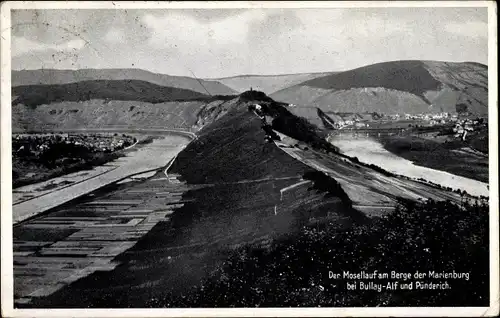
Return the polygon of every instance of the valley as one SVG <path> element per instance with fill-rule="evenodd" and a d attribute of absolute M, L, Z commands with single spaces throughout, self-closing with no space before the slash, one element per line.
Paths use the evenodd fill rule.
<path fill-rule="evenodd" d="M 485 115 L 483 65 L 400 61 L 346 72 L 224 78 L 200 82 L 127 70 L 116 76 L 110 71 L 54 71 L 50 81 L 41 73 L 17 76 L 12 107 L 12 131 L 18 133 L 87 133 L 128 134 L 153 141 L 129 148 L 123 157 L 92 169 L 62 176 L 41 183 L 15 189 L 13 193 L 15 304 L 21 308 L 129 308 L 225 306 L 288 306 L 302 303 L 326 306 L 357 305 L 363 298 L 374 304 L 397 305 L 407 301 L 395 294 L 336 296 L 349 294 L 323 277 L 327 270 L 370 270 L 377 261 L 368 255 L 377 255 L 378 266 L 412 266 L 412 255 L 459 255 L 464 265 L 469 256 L 482 259 L 487 238 L 484 229 L 489 197 L 487 153 L 476 153 L 474 149 L 484 149 L 484 130 L 470 130 L 466 142 L 452 128 Z M 457 154 L 454 162 L 441 166 L 423 161 L 433 150 L 416 154 L 417 149 L 407 149 L 405 142 L 418 143 L 423 139 L 444 144 L 445 136 L 431 137 L 429 130 L 446 130 L 454 145 L 438 155 Z M 470 282 L 461 283 L 461 290 L 482 286 L 486 263 L 481 261 L 469 267 L 478 275 Z M 455 302 L 455 293 L 426 294 L 446 304 Z M 483 294 L 475 293 L 466 298 L 472 304 L 484 304 Z M 219 95 L 201 91 L 205 84 L 220 89 Z M 429 114 L 439 116 L 439 123 L 431 124 Z M 432 269 L 444 267 L 428 257 Z M 248 83 L 269 93 L 247 89 Z M 472 245 L 471 256 L 459 253 Z M 277 285 L 281 295 L 273 294 L 271 285 Z M 475 167 L 463 170 L 464 161 Z M 242 284 L 251 288 L 246 297 Z M 445 242 L 454 243 L 448 251 Z M 439 246 L 427 252 L 428 245 Z M 469 88 L 476 80 L 479 87 Z"/>

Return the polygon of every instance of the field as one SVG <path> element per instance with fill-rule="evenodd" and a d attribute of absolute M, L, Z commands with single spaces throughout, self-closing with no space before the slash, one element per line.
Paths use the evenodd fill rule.
<path fill-rule="evenodd" d="M 108 271 L 120 264 L 114 258 L 130 248 L 160 221 L 165 221 L 166 216 L 172 214 L 172 210 L 180 204 L 180 195 L 186 188 L 173 177 L 169 180 L 160 180 L 149 184 L 149 189 L 144 189 L 138 181 L 136 187 L 112 185 L 89 194 L 29 221 L 15 226 L 13 231 L 14 249 L 14 291 L 16 303 L 22 306 L 28 304 L 34 299 L 49 295 L 69 284 L 98 271 Z M 154 196 L 147 195 L 154 191 Z M 163 176 L 162 171 L 159 176 Z"/>
<path fill-rule="evenodd" d="M 266 247 L 276 238 L 295 231 L 310 220 L 327 217 L 340 228 L 358 222 L 355 217 L 345 213 L 346 209 L 338 197 L 313 190 L 308 182 L 302 182 L 303 176 L 292 171 L 285 175 L 262 174 L 254 179 L 237 179 L 199 184 L 185 183 L 182 177 L 169 172 L 169 178 L 160 173 L 145 182 L 126 184 L 108 194 L 93 196 L 78 204 L 58 209 L 38 220 L 21 227 L 15 236 L 15 240 L 32 241 L 51 241 L 45 237 L 27 239 L 28 229 L 39 227 L 38 231 L 47 231 L 50 226 L 60 232 L 57 242 L 42 248 L 42 255 L 35 254 L 19 257 L 17 263 L 20 270 L 29 265 L 23 262 L 41 263 L 50 261 L 50 254 L 61 253 L 60 260 L 53 259 L 51 265 L 70 269 L 68 263 L 85 264 L 93 259 L 91 255 L 103 247 L 101 240 L 125 240 L 127 244 L 133 243 L 141 230 L 144 235 L 133 247 L 115 258 L 111 264 L 99 265 L 97 272 L 85 271 L 88 276 L 68 285 L 64 274 L 58 274 L 59 289 L 53 293 L 37 293 L 40 297 L 24 297 L 31 300 L 28 306 L 59 308 L 64 307 L 151 307 L 162 301 L 162 306 L 169 307 L 169 300 L 188 293 L 221 264 L 232 250 L 245 246 Z M 147 215 L 157 214 L 169 209 L 173 211 L 148 231 L 141 220 Z M 123 226 L 116 226 L 109 222 L 117 218 L 123 215 Z M 296 162 L 297 172 L 307 168 Z M 80 256 L 68 257 L 69 253 L 81 252 Z M 137 219 L 138 224 L 128 225 L 132 218 Z M 39 279 L 48 284 L 48 280 L 42 275 Z M 89 247 L 82 250 L 75 245 Z M 83 222 L 87 222 L 88 226 L 82 229 Z M 94 268 L 96 265 L 79 265 Z M 98 222 L 103 229 L 96 228 Z M 81 295 L 75 299 L 75 293 Z M 60 224 L 64 218 L 65 224 Z"/>

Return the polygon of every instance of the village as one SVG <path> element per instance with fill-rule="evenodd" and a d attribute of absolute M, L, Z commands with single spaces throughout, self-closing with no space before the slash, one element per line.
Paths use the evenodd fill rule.
<path fill-rule="evenodd" d="M 72 145 L 86 148 L 91 152 L 111 152 L 119 150 L 131 145 L 137 141 L 136 138 L 123 134 L 122 135 L 114 134 L 82 134 L 60 133 L 52 133 L 48 134 L 17 134 L 12 136 L 12 145 L 13 153 L 23 153 L 30 152 L 36 155 L 42 153 L 50 148 L 53 144 L 63 143 L 67 145 Z"/>
<path fill-rule="evenodd" d="M 120 155 L 118 151 L 130 146 L 137 142 L 136 138 L 124 134 L 120 135 L 116 134 L 81 134 L 59 133 L 48 133 L 46 134 L 16 134 L 12 136 L 12 140 L 13 186 L 16 187 L 43 181 L 48 179 L 94 166 L 103 164 L 119 157 Z"/>
<path fill-rule="evenodd" d="M 452 114 L 445 112 L 439 113 L 405 114 L 378 115 L 380 114 L 350 114 L 346 115 L 342 114 L 334 114 L 330 113 L 327 115 L 334 120 L 333 129 L 354 128 L 370 128 L 370 124 L 373 128 L 378 127 L 377 123 L 382 123 L 391 122 L 396 124 L 399 122 L 403 122 L 407 124 L 407 127 L 416 126 L 431 126 L 450 125 L 454 126 L 453 130 L 457 135 L 456 137 L 462 136 L 467 132 L 478 130 L 480 126 L 487 125 L 487 119 L 478 117 L 473 119 L 468 117 L 463 118 L 458 114 Z"/>

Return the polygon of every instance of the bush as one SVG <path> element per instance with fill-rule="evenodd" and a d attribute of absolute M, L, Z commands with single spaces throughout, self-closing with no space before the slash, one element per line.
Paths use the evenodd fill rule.
<path fill-rule="evenodd" d="M 167 294 L 163 304 L 176 307 L 221 307 L 330 306 L 488 306 L 489 283 L 488 236 L 488 205 L 484 203 L 464 203 L 461 207 L 449 202 L 426 201 L 426 203 L 402 202 L 395 212 L 370 224 L 357 226 L 347 231 L 340 231 L 334 226 L 323 228 L 303 228 L 300 232 L 274 242 L 269 250 L 245 247 L 233 252 L 229 258 L 199 286 L 180 296 Z M 447 290 L 437 290 L 357 291 L 345 291 L 345 281 L 328 279 L 328 271 L 340 272 L 348 270 L 357 273 L 363 270 L 369 272 L 376 270 L 383 272 L 395 271 L 408 273 L 429 271 L 444 272 L 456 271 L 470 273 L 470 280 L 448 280 L 452 288 Z"/>

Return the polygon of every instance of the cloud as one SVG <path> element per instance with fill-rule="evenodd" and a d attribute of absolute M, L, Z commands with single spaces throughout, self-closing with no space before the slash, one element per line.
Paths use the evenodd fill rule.
<path fill-rule="evenodd" d="M 126 40 L 126 36 L 124 31 L 113 27 L 111 29 L 110 28 L 104 37 L 104 40 L 110 43 L 124 43 Z"/>
<path fill-rule="evenodd" d="M 136 67 L 167 74 L 206 77 L 220 77 L 246 73 L 268 74 L 344 70 L 382 61 L 404 59 L 419 59 L 459 61 L 469 60 L 483 63 L 487 62 L 487 11 L 481 8 L 396 8 L 312 9 L 251 9 L 233 10 L 217 9 L 211 10 L 191 9 L 157 10 L 19 10 L 12 15 L 14 53 L 13 68 L 55 67 L 62 68 L 76 67 L 107 68 Z"/>
<path fill-rule="evenodd" d="M 161 16 L 157 16 L 150 14 L 143 15 L 142 22 L 153 31 L 149 43 L 155 47 L 159 48 L 175 46 L 199 47 L 202 48 L 209 45 L 215 47 L 246 42 L 250 22 L 264 19 L 265 15 L 261 10 L 251 10 L 219 20 L 204 23 L 190 16 L 172 11 L 165 15 Z"/>
<path fill-rule="evenodd" d="M 451 33 L 462 36 L 471 37 L 479 37 L 488 38 L 488 27 L 487 23 L 479 21 L 469 21 L 462 23 L 449 23 L 445 25 L 445 31 Z"/>
<path fill-rule="evenodd" d="M 30 40 L 23 37 L 12 36 L 12 56 L 16 56 L 21 55 L 27 53 L 32 53 L 50 51 L 65 52 L 72 51 L 76 51 L 82 49 L 86 44 L 84 40 L 80 39 L 75 39 L 67 41 L 62 43 L 54 44 L 48 44 Z"/>

